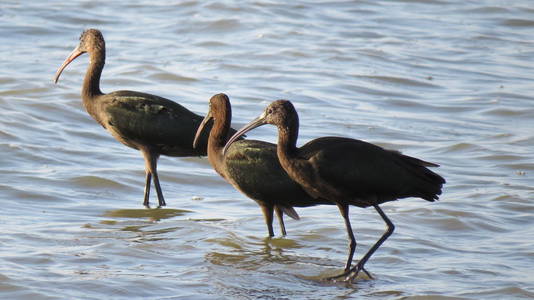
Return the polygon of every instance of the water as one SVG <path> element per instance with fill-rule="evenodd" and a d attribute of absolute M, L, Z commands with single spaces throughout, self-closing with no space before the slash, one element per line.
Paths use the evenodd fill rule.
<path fill-rule="evenodd" d="M 454 1 L 450 0 L 360 1 L 255 1 L 135 1 L 6 1 L 0 5 L 0 152 L 0 202 L 0 298 L 9 299 L 389 299 L 534 299 L 534 191 L 533 184 L 534 164 L 534 10 L 530 1 Z M 78 96 L 89 57 L 81 56 L 65 70 L 57 86 L 51 82 L 56 69 L 75 46 L 82 30 L 91 26 L 103 31 L 107 44 L 107 62 L 102 79 L 103 92 L 125 89 L 148 92 L 172 99 L 199 113 L 206 113 L 209 96 L 222 91 L 229 95 L 233 104 L 234 126 L 238 128 L 258 115 L 269 102 L 282 97 L 293 101 L 301 116 L 300 144 L 323 135 L 339 135 L 362 139 L 442 165 L 436 171 L 448 179 L 440 202 L 432 203 L 412 198 L 382 205 L 384 210 L 396 225 L 396 232 L 376 253 L 366 266 L 376 279 L 361 279 L 351 286 L 322 284 L 317 279 L 341 271 L 346 257 L 346 232 L 335 206 L 298 209 L 302 221 L 287 220 L 288 236 L 268 239 L 259 207 L 216 176 L 205 158 L 160 158 L 159 170 L 168 207 L 162 210 L 147 210 L 142 207 L 144 172 L 141 154 L 118 143 L 86 114 Z M 350 213 L 358 242 L 356 259 L 379 238 L 385 227 L 374 210 L 354 208 Z M 248 134 L 251 138 L 275 141 L 276 130 L 271 127 L 263 127 Z"/>

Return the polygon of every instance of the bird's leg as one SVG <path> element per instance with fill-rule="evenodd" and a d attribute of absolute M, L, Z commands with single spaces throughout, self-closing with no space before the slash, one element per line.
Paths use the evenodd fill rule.
<path fill-rule="evenodd" d="M 152 175 L 151 174 L 147 169 L 146 172 L 146 180 L 144 192 L 144 200 L 143 205 L 148 208 L 150 207 L 149 202 L 149 198 L 151 182 Z"/>
<path fill-rule="evenodd" d="M 154 183 L 156 190 L 158 198 L 159 206 L 160 207 L 166 206 L 166 202 L 165 202 L 160 184 L 158 175 L 156 169 L 154 169 L 153 177 Z"/>
<path fill-rule="evenodd" d="M 157 162 L 159 155 L 147 149 L 141 149 L 145 160 L 145 166 L 147 174 L 147 181 L 145 189 L 145 203 L 144 201 L 145 206 L 148 206 L 149 199 L 148 199 L 150 187 L 150 179 L 153 178 L 154 185 L 156 189 L 157 195 L 158 196 L 159 208 L 166 205 L 161 188 L 159 181 L 159 178 L 157 172 Z"/>
<path fill-rule="evenodd" d="M 349 271 L 351 267 L 355 249 L 357 244 L 356 241 L 352 228 L 349 217 L 349 208 L 347 204 L 338 204 L 338 207 L 342 216 L 344 219 L 345 224 L 349 239 L 349 253 L 345 268 L 345 272 Z"/>
<path fill-rule="evenodd" d="M 283 236 L 286 236 L 286 231 L 284 222 L 283 217 L 283 211 L 276 205 L 275 204 L 274 209 L 275 211 L 278 219 L 281 230 Z"/>
<path fill-rule="evenodd" d="M 394 225 L 378 205 L 374 205 L 374 207 L 380 215 L 387 225 L 387 230 L 382 236 L 371 248 L 351 271 L 351 274 L 348 279 L 352 281 L 357 275 L 360 270 L 364 271 L 369 275 L 364 268 L 365 263 L 367 262 L 372 255 L 382 244 L 394 231 L 395 227 Z"/>
<path fill-rule="evenodd" d="M 339 275 L 327 278 L 327 280 L 336 280 L 340 278 L 344 278 L 351 273 L 353 269 L 351 269 L 352 261 L 357 243 L 353 232 L 349 217 L 349 208 L 348 204 L 344 204 L 338 203 L 338 207 L 342 216 L 344 219 L 345 224 L 349 239 L 349 253 L 344 272 Z M 362 270 L 371 278 L 373 277 L 364 269 L 362 264 Z"/>
<path fill-rule="evenodd" d="M 273 237 L 274 236 L 274 232 L 272 224 L 273 220 L 273 206 L 271 205 L 260 205 L 261 208 L 264 215 L 265 221 L 268 229 L 269 235 L 269 237 Z"/>

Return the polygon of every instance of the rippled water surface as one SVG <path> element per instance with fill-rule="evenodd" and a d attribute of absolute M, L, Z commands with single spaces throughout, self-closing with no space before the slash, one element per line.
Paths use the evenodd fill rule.
<path fill-rule="evenodd" d="M 441 0 L 359 1 L 6 1 L 0 3 L 0 202 L 0 298 L 5 299 L 368 299 L 534 299 L 534 7 L 532 1 L 463 1 Z M 300 144 L 318 136 L 339 135 L 367 140 L 442 165 L 437 171 L 448 180 L 440 201 L 433 203 L 411 198 L 382 205 L 396 226 L 395 234 L 379 249 L 366 266 L 376 279 L 361 278 L 351 286 L 323 284 L 318 279 L 342 271 L 348 246 L 342 220 L 335 206 L 298 209 L 301 221 L 287 220 L 288 236 L 269 239 L 258 205 L 229 186 L 212 170 L 206 158 L 160 158 L 159 171 L 168 206 L 164 209 L 143 209 L 144 164 L 140 153 L 117 142 L 84 111 L 79 95 L 89 56 L 80 57 L 66 69 L 57 85 L 51 83 L 55 71 L 77 43 L 81 30 L 92 27 L 102 30 L 107 44 L 107 61 L 101 84 L 104 93 L 125 88 L 168 97 L 203 115 L 207 110 L 208 98 L 222 91 L 231 97 L 235 128 L 255 118 L 270 101 L 281 98 L 291 99 L 301 115 Z M 351 217 L 358 242 L 357 259 L 381 236 L 385 226 L 373 209 L 352 208 Z M 276 131 L 270 126 L 250 132 L 251 138 L 275 141 Z"/>

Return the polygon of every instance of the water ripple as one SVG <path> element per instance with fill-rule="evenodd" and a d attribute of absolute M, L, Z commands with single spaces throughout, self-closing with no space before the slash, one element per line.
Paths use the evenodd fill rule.
<path fill-rule="evenodd" d="M 94 299 L 98 298 L 203 299 L 311 299 L 350 298 L 427 299 L 491 299 L 532 298 L 532 251 L 534 148 L 532 93 L 532 4 L 525 0 L 505 4 L 494 1 L 462 2 L 443 0 L 353 1 L 253 1 L 248 3 L 191 0 L 178 2 L 164 1 L 116 2 L 74 1 L 58 3 L 8 1 L 1 6 L 0 51 L 3 55 L 0 71 L 0 158 L 2 215 L 0 219 L 0 294 L 2 298 Z M 360 277 L 352 287 L 325 284 L 320 278 L 341 272 L 347 255 L 346 234 L 338 209 L 332 206 L 298 209 L 301 221 L 285 220 L 289 236 L 266 239 L 265 221 L 257 204 L 233 189 L 213 171 L 205 158 L 160 158 L 158 170 L 168 204 L 166 209 L 143 209 L 144 164 L 140 153 L 117 142 L 85 112 L 79 94 L 89 58 L 86 54 L 68 66 L 57 86 L 51 80 L 55 70 L 75 46 L 83 28 L 99 27 L 106 37 L 107 59 L 101 82 L 103 92 L 128 89 L 156 94 L 177 101 L 195 112 L 206 113 L 208 98 L 221 91 L 229 95 L 233 105 L 233 122 L 239 127 L 258 115 L 270 101 L 282 98 L 292 100 L 300 113 L 300 144 L 322 135 L 339 135 L 367 140 L 442 165 L 434 170 L 448 180 L 438 203 L 406 199 L 382 205 L 397 229 L 365 266 L 376 280 Z M 356 260 L 384 233 L 384 224 L 374 210 L 353 208 L 350 215 L 358 242 Z M 274 127 L 264 127 L 252 133 L 250 138 L 277 141 Z"/>

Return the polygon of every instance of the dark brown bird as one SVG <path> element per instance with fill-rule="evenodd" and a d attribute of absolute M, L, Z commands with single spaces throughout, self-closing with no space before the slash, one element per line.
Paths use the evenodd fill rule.
<path fill-rule="evenodd" d="M 229 149 L 233 141 L 246 132 L 265 124 L 275 125 L 278 129 L 277 155 L 284 170 L 314 198 L 324 198 L 336 203 L 344 220 L 350 241 L 348 265 L 350 266 L 356 243 L 349 219 L 349 204 L 363 208 L 373 206 L 388 226 L 387 230 L 355 266 L 341 275 L 330 279 L 343 278 L 348 281 L 355 279 L 359 271 L 365 271 L 364 266 L 371 256 L 394 231 L 394 226 L 379 206 L 382 203 L 408 197 L 417 197 L 429 201 L 437 200 L 445 181 L 442 177 L 431 171 L 426 167 L 438 167 L 438 165 L 424 161 L 359 140 L 340 137 L 322 137 L 311 141 L 299 148 L 296 147 L 299 125 L 298 114 L 290 101 L 279 100 L 270 104 L 262 115 L 238 131 L 228 142 L 224 149 Z"/>
<path fill-rule="evenodd" d="M 206 156 L 207 134 L 200 137 L 196 148 L 191 147 L 197 129 L 203 118 L 184 107 L 170 100 L 157 96 L 139 92 L 122 90 L 104 94 L 100 89 L 100 78 L 105 62 L 105 41 L 100 31 L 95 29 L 88 29 L 82 33 L 79 44 L 66 59 L 57 71 L 54 80 L 56 84 L 59 77 L 67 65 L 83 53 L 88 53 L 90 62 L 84 80 L 81 93 L 84 107 L 91 116 L 120 142 L 127 146 L 141 151 L 145 160 L 146 180 L 143 204 L 148 207 L 151 181 L 152 179 L 158 196 L 159 207 L 166 205 L 161 188 L 157 171 L 157 162 L 160 155 L 175 156 Z"/>
<path fill-rule="evenodd" d="M 231 120 L 231 106 L 229 98 L 224 94 L 216 94 L 209 101 L 209 110 L 197 131 L 194 142 L 194 148 L 206 126 L 213 120 L 213 126 L 209 134 L 207 150 L 209 161 L 215 171 L 241 192 L 257 202 L 262 209 L 270 237 L 274 236 L 273 225 L 273 210 L 276 212 L 283 236 L 287 234 L 283 220 L 283 212 L 295 219 L 299 218 L 293 207 L 304 207 L 322 204 L 329 204 L 333 205 L 336 203 L 310 197 L 299 185 L 291 179 L 280 165 L 276 152 L 276 144 L 253 140 L 242 140 L 234 142 L 223 155 L 222 151 L 228 139 Z"/>

